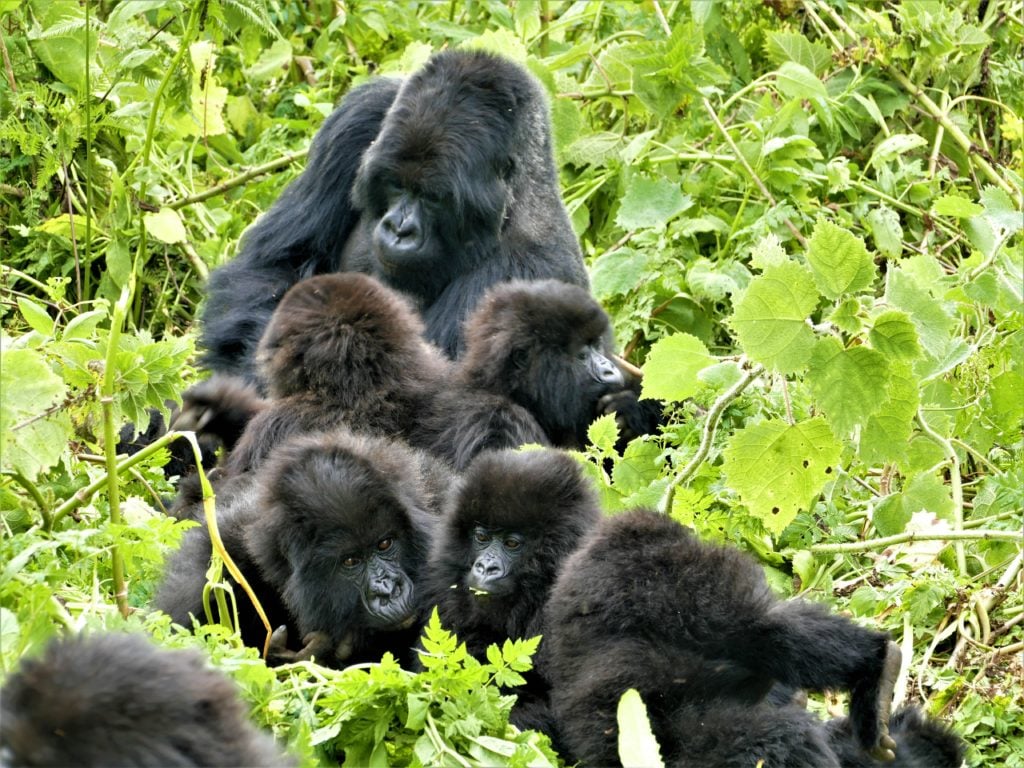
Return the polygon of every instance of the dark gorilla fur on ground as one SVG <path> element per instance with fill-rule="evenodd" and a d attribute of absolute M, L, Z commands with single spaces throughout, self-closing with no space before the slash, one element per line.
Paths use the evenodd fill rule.
<path fill-rule="evenodd" d="M 446 511 L 433 546 L 423 590 L 425 615 L 436 604 L 442 624 L 456 634 L 474 656 L 484 661 L 487 647 L 494 642 L 500 646 L 506 639 L 526 639 L 542 634 L 541 612 L 562 562 L 578 545 L 585 534 L 595 528 L 601 518 L 596 496 L 573 457 L 551 449 L 525 452 L 505 451 L 483 453 L 470 466 Z M 526 674 L 527 685 L 513 690 L 520 696 L 511 720 L 520 727 L 551 731 L 547 710 L 546 686 L 535 672 Z M 507 566 L 502 573 L 487 556 L 478 538 L 484 529 L 496 547 L 514 536 L 516 550 L 501 555 Z"/>
<path fill-rule="evenodd" d="M 550 679 L 552 707 L 569 758 L 590 765 L 611 765 L 617 760 L 616 707 L 622 692 L 635 687 L 644 699 L 667 766 L 752 765 L 763 759 L 767 767 L 839 765 L 819 722 L 802 710 L 763 701 L 774 681 L 797 688 L 851 691 L 851 727 L 857 746 L 883 755 L 892 745 L 887 732 L 893 684 L 899 669 L 899 651 L 884 633 L 868 630 L 804 600 L 780 601 L 771 593 L 759 565 L 738 550 L 703 543 L 669 517 L 639 510 L 609 518 L 564 565 L 545 612 L 545 670 Z"/>
<path fill-rule="evenodd" d="M 372 273 L 410 296 L 424 315 L 428 338 L 453 357 L 460 351 L 462 321 L 489 285 L 517 277 L 553 277 L 582 286 L 588 285 L 579 248 L 560 195 L 552 151 L 547 96 L 537 81 L 520 65 L 483 52 L 448 51 L 436 54 L 406 81 L 378 77 L 351 91 L 314 137 L 306 169 L 246 234 L 239 257 L 212 273 L 201 327 L 206 366 L 214 370 L 252 377 L 255 348 L 276 304 L 292 284 L 312 275 L 342 271 Z"/>
<path fill-rule="evenodd" d="M 269 736 L 252 725 L 230 679 L 208 667 L 201 655 L 194 651 L 160 650 L 139 635 L 113 634 L 52 640 L 40 657 L 22 662 L 21 669 L 9 678 L 0 693 L 0 754 L 4 766 L 77 766 L 84 768 L 115 766 L 165 767 L 170 766 L 278 766 L 293 765 Z"/>
<path fill-rule="evenodd" d="M 287 661 L 314 655 L 323 663 L 336 666 L 380 659 L 385 650 L 407 660 L 416 641 L 418 587 L 437 516 L 452 479 L 446 468 L 430 456 L 385 439 L 339 432 L 295 438 L 274 450 L 249 487 L 218 513 L 218 526 L 227 549 L 257 592 L 273 626 L 284 624 L 287 630 L 275 633 L 274 661 Z M 191 626 L 193 616 L 203 619 L 202 595 L 212 546 L 206 526 L 187 531 L 181 549 L 169 561 L 154 604 L 180 624 Z M 243 641 L 261 649 L 266 636 L 246 594 L 236 587 Z M 297 654 L 287 651 L 287 634 L 297 635 L 304 645 Z M 346 565 L 349 558 L 362 561 L 351 566 Z"/>
<path fill-rule="evenodd" d="M 442 391 L 420 424 L 421 433 L 412 442 L 429 447 L 462 469 L 483 450 L 517 447 L 527 443 L 579 449 L 586 443 L 588 426 L 601 412 L 600 401 L 611 394 L 627 396 L 616 398 L 617 418 L 625 439 L 655 430 L 661 412 L 656 403 L 638 400 L 613 358 L 611 328 L 608 316 L 585 289 L 554 280 L 515 281 L 492 288 L 466 322 L 466 354 L 457 365 L 453 384 Z"/>
<path fill-rule="evenodd" d="M 867 755 L 856 742 L 849 719 L 845 717 L 828 721 L 825 725 L 830 745 L 837 755 L 842 768 L 879 768 L 884 765 L 890 768 L 959 768 L 965 757 L 965 744 L 958 735 L 942 723 L 929 718 L 917 707 L 908 706 L 895 711 L 890 720 L 889 731 L 897 745 L 895 762 L 881 763 Z"/>
<path fill-rule="evenodd" d="M 232 475 L 255 469 L 272 448 L 291 436 L 346 426 L 358 432 L 393 437 L 404 436 L 432 400 L 438 388 L 445 386 L 450 363 L 422 338 L 423 325 L 406 300 L 371 277 L 358 274 L 321 275 L 304 281 L 290 289 L 274 314 L 259 345 L 258 360 L 269 387 L 270 403 L 251 421 L 225 464 L 225 474 Z"/>

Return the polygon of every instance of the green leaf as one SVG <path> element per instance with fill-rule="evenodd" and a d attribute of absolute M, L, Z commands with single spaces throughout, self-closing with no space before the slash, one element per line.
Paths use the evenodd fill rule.
<path fill-rule="evenodd" d="M 778 535 L 794 520 L 799 510 L 809 508 L 832 474 L 841 454 L 841 447 L 823 417 L 816 417 L 790 426 L 782 421 L 766 421 L 742 428 L 734 434 L 724 451 L 724 470 L 729 486 L 738 492 L 743 503 L 773 534 Z"/>
<path fill-rule="evenodd" d="M 861 302 L 855 297 L 848 297 L 839 304 L 829 315 L 827 319 L 842 331 L 848 334 L 858 334 L 864 325 L 861 318 Z"/>
<path fill-rule="evenodd" d="M 590 271 L 593 293 L 600 300 L 605 301 L 616 296 L 626 294 L 634 290 L 651 276 L 648 273 L 648 258 L 646 252 L 625 248 L 621 248 L 601 255 L 593 264 Z"/>
<path fill-rule="evenodd" d="M 625 691 L 619 701 L 617 709 L 618 739 L 619 758 L 623 768 L 661 768 L 664 764 L 660 754 L 660 748 L 651 728 L 646 707 L 638 691 L 632 688 Z"/>
<path fill-rule="evenodd" d="M 888 496 L 877 507 L 872 519 L 877 530 L 882 536 L 896 535 L 904 531 L 908 522 L 915 513 L 924 511 L 945 519 L 951 519 L 954 510 L 950 489 L 939 478 L 930 474 L 918 474 L 908 484 L 902 492 Z"/>
<path fill-rule="evenodd" d="M 902 246 L 903 232 L 899 216 L 896 212 L 884 205 L 880 205 L 871 210 L 865 218 L 866 223 L 870 229 L 876 249 L 885 256 L 892 259 L 897 258 L 902 252 Z"/>
<path fill-rule="evenodd" d="M 872 285 L 877 271 L 862 239 L 824 219 L 819 219 L 808 242 L 807 259 L 818 287 L 827 298 L 836 299 L 844 294 L 868 289 Z"/>
<path fill-rule="evenodd" d="M 699 388 L 697 376 L 699 371 L 715 362 L 702 342 L 690 334 L 681 333 L 659 339 L 653 344 L 643 367 L 644 374 L 641 392 L 642 397 L 674 402 L 683 401 L 695 394 Z"/>
<path fill-rule="evenodd" d="M 646 488 L 659 477 L 661 469 L 657 462 L 662 453 L 662 447 L 655 441 L 633 440 L 627 447 L 621 460 L 615 463 L 612 474 L 613 481 L 618 491 L 624 495 L 634 494 Z"/>
<path fill-rule="evenodd" d="M 626 192 L 616 216 L 616 225 L 625 230 L 631 230 L 649 228 L 662 228 L 673 218 L 691 207 L 693 203 L 692 199 L 681 191 L 678 185 L 664 178 L 651 179 L 640 175 L 634 175 L 627 184 Z"/>
<path fill-rule="evenodd" d="M 866 421 L 880 406 L 878 391 L 884 387 L 889 375 L 889 366 L 884 356 L 877 351 L 863 346 L 857 346 L 845 350 L 835 338 L 824 338 L 817 344 L 812 355 L 807 375 L 812 395 L 839 435 L 845 434 Z"/>
<path fill-rule="evenodd" d="M 732 322 L 742 347 L 751 358 L 781 373 L 791 373 L 804 369 L 814 345 L 814 333 L 807 324 L 809 316 L 817 306 L 820 297 L 814 286 L 812 276 L 806 268 L 795 263 L 787 263 L 766 269 L 762 275 L 752 279 L 745 292 L 736 302 Z"/>
<path fill-rule="evenodd" d="M 794 32 L 768 32 L 765 48 L 765 52 L 770 60 L 776 67 L 788 61 L 796 63 L 801 65 L 816 75 L 820 74 L 826 70 L 831 62 L 831 54 L 827 46 L 819 42 L 811 42 L 804 35 Z"/>
<path fill-rule="evenodd" d="M 106 310 L 93 310 L 78 315 L 68 322 L 61 336 L 62 341 L 79 340 L 87 340 L 91 338 L 95 332 L 100 322 L 108 316 Z"/>
<path fill-rule="evenodd" d="M 54 321 L 49 315 L 45 307 L 25 297 L 17 297 L 17 303 L 22 316 L 31 328 L 46 337 L 52 337 L 54 329 Z"/>
<path fill-rule="evenodd" d="M 934 298 L 901 268 L 890 269 L 887 276 L 886 301 L 890 305 L 904 310 L 909 314 L 917 329 L 920 341 L 925 351 L 932 357 L 938 357 L 944 353 L 954 325 L 954 320 L 943 303 Z"/>
<path fill-rule="evenodd" d="M 266 48 L 254 64 L 250 67 L 243 69 L 243 73 L 247 81 L 255 83 L 260 83 L 276 78 L 280 79 L 285 77 L 292 60 L 293 53 L 291 43 L 286 39 L 279 39 Z"/>
<path fill-rule="evenodd" d="M 825 86 L 817 76 L 805 66 L 791 61 L 779 67 L 777 74 L 777 85 L 780 92 L 789 99 L 808 99 L 817 98 L 825 100 L 828 95 Z"/>
<path fill-rule="evenodd" d="M 917 330 L 909 315 L 899 310 L 890 310 L 882 313 L 875 318 L 869 333 L 870 342 L 874 348 L 890 359 L 903 360 L 913 360 L 920 356 L 921 352 Z"/>
<path fill-rule="evenodd" d="M 890 366 L 890 375 L 878 410 L 869 417 L 860 434 L 859 452 L 862 460 L 868 465 L 892 462 L 904 462 L 908 454 L 908 448 L 913 431 L 913 421 L 919 405 L 919 393 L 917 380 L 907 363 L 898 362 Z"/>
<path fill-rule="evenodd" d="M 876 165 L 912 150 L 927 145 L 928 141 L 924 138 L 915 134 L 892 134 L 879 143 L 872 155 L 869 165 Z"/>
<path fill-rule="evenodd" d="M 751 266 L 762 271 L 789 261 L 789 257 L 777 235 L 769 233 L 758 241 L 752 249 L 750 262 Z"/>
<path fill-rule="evenodd" d="M 16 471 L 34 481 L 40 473 L 53 467 L 60 459 L 71 433 L 71 425 L 67 414 L 63 412 L 45 415 L 47 410 L 61 401 L 66 396 L 66 385 L 60 377 L 53 372 L 41 354 L 31 349 L 15 349 L 0 352 L 0 426 L 0 466 Z"/>
<path fill-rule="evenodd" d="M 985 217 L 1008 234 L 1014 233 L 1024 228 L 1024 214 L 1019 207 L 1014 204 L 1002 189 L 991 185 L 985 187 L 980 196 L 985 213 Z"/>
<path fill-rule="evenodd" d="M 170 244 L 187 241 L 187 233 L 183 223 L 177 211 L 163 206 L 157 213 L 145 213 L 144 216 L 147 232 L 159 241 Z"/>
<path fill-rule="evenodd" d="M 984 211 L 983 207 L 960 196 L 956 195 L 943 195 L 935 200 L 931 209 L 931 213 L 938 215 L 944 215 L 959 218 L 970 218 L 980 214 Z"/>
<path fill-rule="evenodd" d="M 30 4 L 33 15 L 39 22 L 42 30 L 30 32 L 28 36 L 33 51 L 45 67 L 61 82 L 79 91 L 84 90 L 87 61 L 85 54 L 86 48 L 86 32 L 84 12 L 78 0 L 33 0 Z M 97 52 L 98 33 L 94 29 L 89 32 L 89 51 Z M 94 78 L 99 74 L 93 71 Z"/>
<path fill-rule="evenodd" d="M 614 414 L 605 414 L 594 420 L 588 428 L 588 442 L 603 455 L 609 455 L 615 452 L 615 445 L 618 440 L 619 432 Z"/>

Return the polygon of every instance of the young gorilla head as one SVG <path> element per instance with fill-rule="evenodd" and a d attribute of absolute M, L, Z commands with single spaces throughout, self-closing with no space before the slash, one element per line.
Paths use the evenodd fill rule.
<path fill-rule="evenodd" d="M 277 591 L 303 637 L 316 633 L 319 644 L 343 661 L 379 660 L 382 651 L 407 652 L 413 646 L 417 604 L 416 584 L 426 559 L 434 517 L 428 510 L 446 482 L 446 472 L 423 455 L 385 440 L 340 433 L 294 439 L 274 452 L 266 464 L 258 505 L 262 511 L 245 527 L 245 546 L 267 583 Z"/>
<path fill-rule="evenodd" d="M 460 377 L 471 388 L 505 396 L 531 413 L 554 446 L 580 447 L 585 443 L 587 428 L 597 414 L 597 403 L 604 395 L 624 389 L 624 376 L 612 359 L 612 335 L 608 316 L 586 290 L 554 280 L 515 281 L 492 288 L 466 323 L 466 353 L 460 367 Z"/>
<path fill-rule="evenodd" d="M 23 662 L 20 670 L 9 678 L 0 693 L 0 761 L 5 766 L 19 767 L 132 765 L 141 767 L 246 765 L 251 767 L 292 765 L 269 737 L 252 726 L 230 680 L 208 666 L 197 652 L 159 650 L 139 635 L 113 634 L 51 641 L 41 657 Z"/>
<path fill-rule="evenodd" d="M 431 556 L 424 592 L 427 605 L 437 604 L 442 622 L 455 631 L 473 653 L 482 655 L 489 643 L 539 634 L 540 611 L 563 560 L 574 550 L 584 535 L 596 526 L 601 516 L 596 497 L 577 462 L 564 452 L 549 449 L 523 452 L 507 450 L 480 454 L 467 471 L 444 516 Z"/>

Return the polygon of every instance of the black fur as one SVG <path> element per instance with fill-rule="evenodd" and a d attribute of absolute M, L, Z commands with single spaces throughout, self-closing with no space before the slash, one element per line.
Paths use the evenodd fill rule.
<path fill-rule="evenodd" d="M 889 731 L 896 744 L 896 760 L 889 763 L 882 763 L 869 757 L 859 746 L 854 736 L 849 718 L 839 718 L 828 721 L 825 726 L 831 747 L 836 753 L 843 768 L 944 768 L 959 768 L 965 757 L 965 744 L 959 736 L 941 722 L 927 717 L 918 707 L 909 706 L 897 710 L 890 719 Z"/>
<path fill-rule="evenodd" d="M 280 751 L 271 737 L 253 727 L 230 679 L 208 667 L 197 652 L 159 650 L 140 635 L 114 634 L 52 640 L 40 657 L 22 662 L 21 669 L 9 678 L 0 693 L 0 760 L 5 766 L 78 766 L 86 768 L 128 765 L 149 768 L 172 766 L 282 766 L 295 764 Z"/>
<path fill-rule="evenodd" d="M 314 277 L 296 284 L 285 296 L 266 329 L 258 350 L 259 366 L 269 386 L 270 402 L 249 424 L 224 466 L 229 476 L 256 468 L 272 448 L 291 436 L 346 426 L 358 432 L 393 437 L 409 434 L 419 414 L 427 409 L 438 388 L 445 386 L 450 363 L 421 337 L 422 323 L 404 299 L 368 275 L 338 274 Z"/>
<path fill-rule="evenodd" d="M 523 452 L 505 451 L 483 453 L 471 465 L 447 509 L 432 551 L 423 590 L 426 614 L 436 604 L 443 625 L 456 633 L 472 655 L 484 660 L 487 647 L 493 643 L 501 644 L 507 639 L 526 639 L 543 633 L 541 612 L 561 564 L 586 534 L 596 526 L 601 516 L 595 495 L 574 459 L 557 450 Z M 497 538 L 515 535 L 521 542 L 501 594 L 482 594 L 475 588 L 472 573 L 477 557 L 474 534 L 482 526 Z M 516 725 L 551 730 L 546 715 L 546 687 L 536 673 L 527 676 L 527 688 L 514 691 L 521 696 L 512 718 Z"/>
<path fill-rule="evenodd" d="M 463 468 L 481 451 L 535 443 L 566 448 L 580 448 L 585 444 L 588 426 L 599 413 L 598 403 L 609 393 L 629 392 L 618 404 L 624 409 L 640 408 L 635 394 L 627 389 L 624 376 L 613 361 L 611 329 L 607 315 L 585 289 L 554 280 L 516 281 L 493 287 L 465 323 L 466 353 L 458 364 L 453 384 L 438 395 L 434 410 L 421 419 L 421 435 L 412 438 L 451 460 L 456 467 Z M 589 361 L 599 360 L 604 376 L 595 376 Z"/>
<path fill-rule="evenodd" d="M 608 765 L 617 761 L 616 709 L 619 696 L 629 688 L 637 688 L 647 705 L 654 730 L 668 765 L 753 765 L 761 758 L 769 765 L 838 765 L 818 723 L 797 707 L 771 705 L 763 700 L 773 682 L 815 690 L 851 690 L 851 726 L 858 746 L 881 753 L 892 746 L 887 733 L 892 686 L 898 669 L 898 650 L 883 633 L 866 629 L 806 601 L 777 601 L 757 564 L 740 551 L 699 542 L 688 530 L 664 515 L 639 510 L 603 520 L 601 528 L 565 563 L 545 613 L 547 674 L 550 678 L 553 710 L 570 757 L 591 765 Z"/>
<path fill-rule="evenodd" d="M 579 248 L 560 197 L 552 152 L 547 97 L 538 83 L 519 65 L 483 52 L 449 51 L 438 54 L 406 81 L 378 78 L 352 91 L 315 136 L 306 170 L 247 234 L 238 258 L 211 274 L 202 335 L 206 365 L 214 370 L 252 376 L 255 347 L 275 305 L 294 282 L 316 274 L 350 270 L 376 275 L 412 297 L 424 314 L 428 338 L 454 357 L 461 347 L 461 322 L 489 285 L 515 277 L 554 277 L 583 286 L 588 284 Z M 416 235 L 396 244 L 403 223 L 408 216 Z"/>
<path fill-rule="evenodd" d="M 296 438 L 275 449 L 255 477 L 256 482 L 218 513 L 218 525 L 228 550 L 256 588 L 274 626 L 284 624 L 301 638 L 308 656 L 312 647 L 322 663 L 338 665 L 379 659 L 386 650 L 408 658 L 414 645 L 417 599 L 415 593 L 430 542 L 431 531 L 451 479 L 444 467 L 427 455 L 381 438 L 338 432 Z M 186 626 L 202 614 L 202 593 L 210 551 L 209 534 L 203 526 L 186 533 L 182 548 L 168 563 L 165 580 L 158 593 L 155 605 Z M 380 623 L 361 597 L 374 587 L 374 573 L 342 566 L 348 557 L 371 558 L 388 539 L 391 575 L 402 581 L 400 593 L 393 596 L 392 605 L 397 605 L 387 624 Z M 243 641 L 261 648 L 266 634 L 243 593 L 237 589 Z M 274 645 L 278 660 L 289 660 L 282 632 Z"/>

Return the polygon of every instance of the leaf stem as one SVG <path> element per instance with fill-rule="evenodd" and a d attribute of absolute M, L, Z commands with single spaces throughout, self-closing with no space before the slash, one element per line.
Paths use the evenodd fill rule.
<path fill-rule="evenodd" d="M 919 408 L 915 418 L 922 432 L 934 442 L 942 448 L 950 465 L 949 479 L 954 507 L 954 532 L 963 534 L 964 512 L 964 500 L 959 458 L 953 445 L 934 430 L 928 423 Z M 957 569 L 960 575 L 966 575 L 966 558 L 963 543 L 958 541 L 954 547 Z"/>

